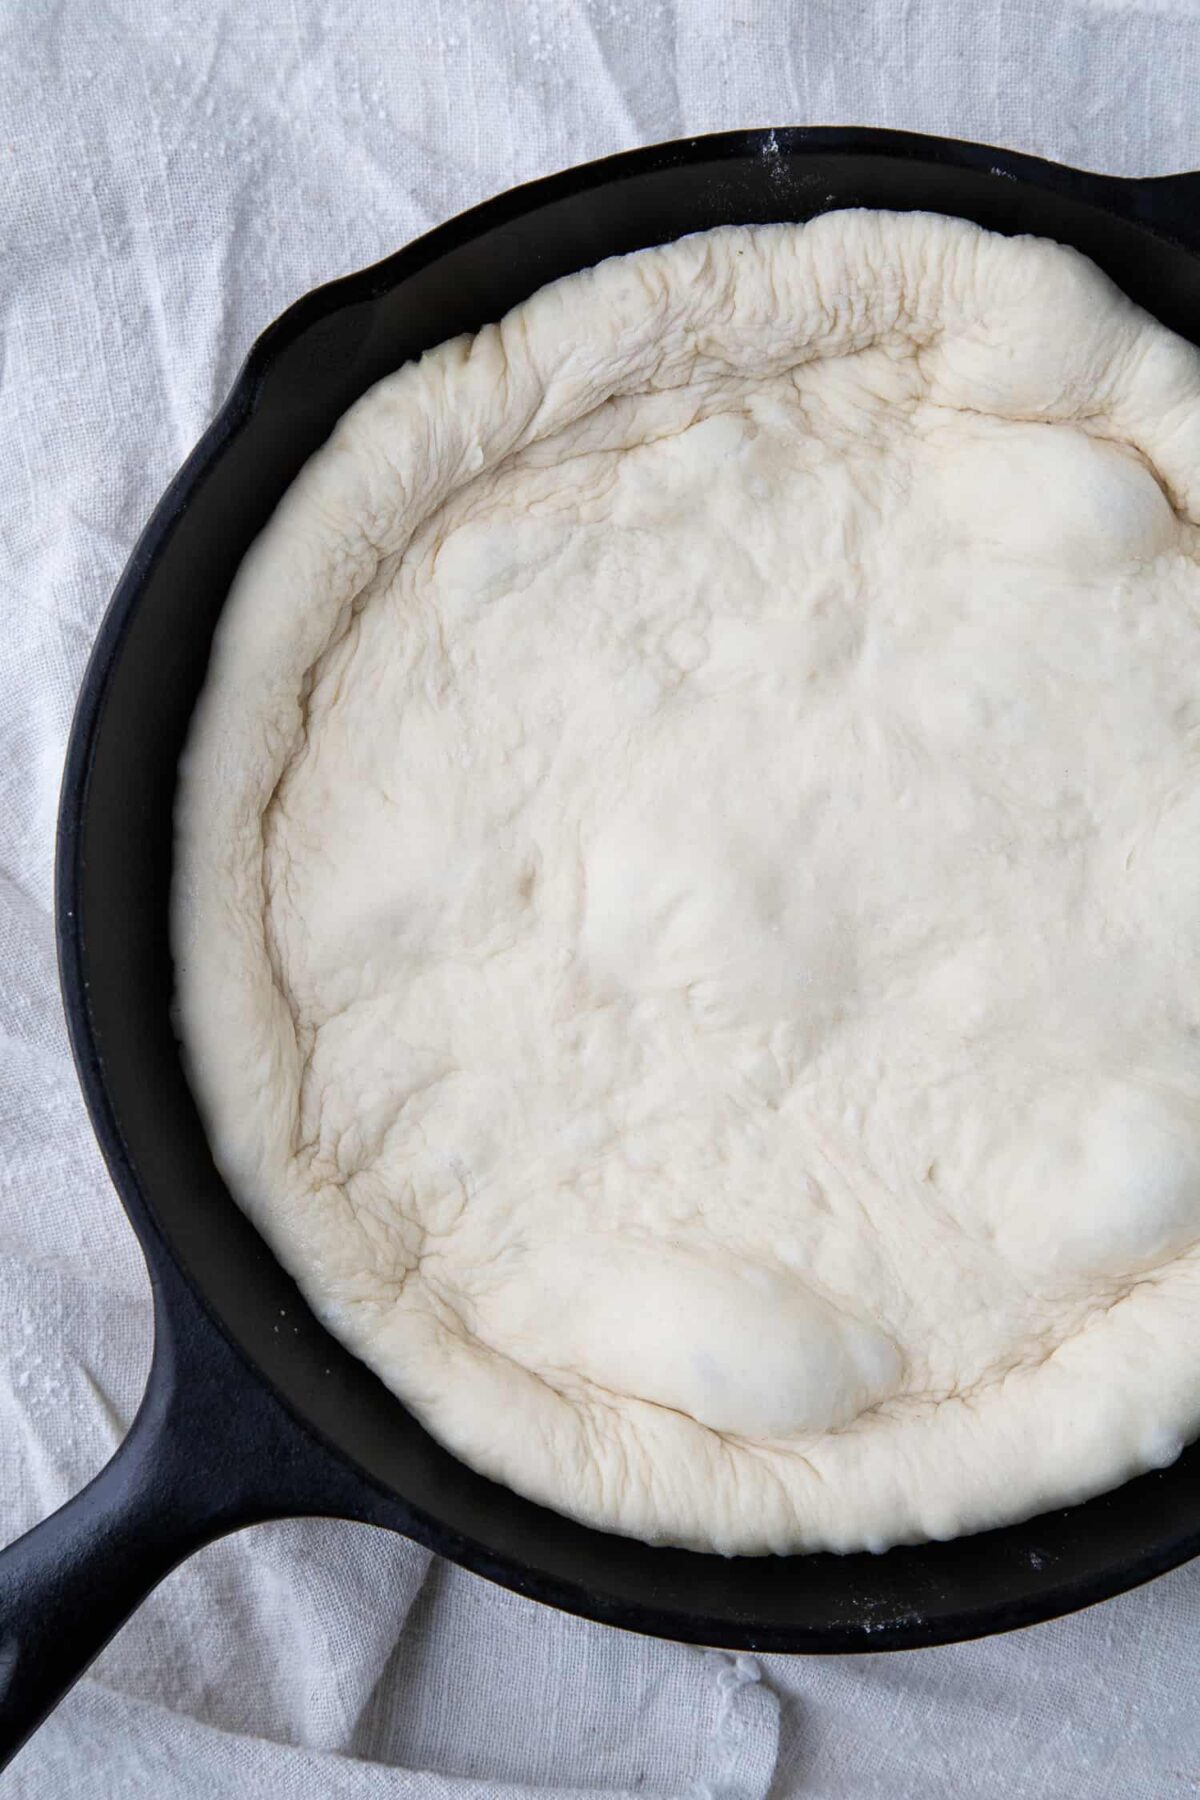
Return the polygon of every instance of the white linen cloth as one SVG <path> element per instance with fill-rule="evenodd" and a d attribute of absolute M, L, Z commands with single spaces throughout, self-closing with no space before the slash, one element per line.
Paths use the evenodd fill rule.
<path fill-rule="evenodd" d="M 74 692 L 106 600 L 146 514 L 222 398 L 253 336 L 313 284 L 373 261 L 468 204 L 530 177 L 642 142 L 749 124 L 860 122 L 963 135 L 1129 175 L 1200 167 L 1200 6 L 1189 0 L 609 0 L 268 0 L 255 4 L 115 0 L 0 0 L 0 972 L 0 1536 L 12 1537 L 59 1504 L 103 1463 L 131 1418 L 149 1361 L 150 1311 L 146 1274 L 89 1135 L 59 1019 L 50 910 L 55 797 Z M 999 1640 L 901 1656 L 753 1660 L 643 1640 L 553 1614 L 440 1563 L 395 1535 L 347 1524 L 302 1521 L 256 1528 L 207 1549 L 166 1582 L 14 1764 L 5 1791 L 23 1800 L 325 1797 L 659 1794 L 719 1797 L 1154 1797 L 1200 1792 L 1200 1564 L 1086 1614 Z"/>

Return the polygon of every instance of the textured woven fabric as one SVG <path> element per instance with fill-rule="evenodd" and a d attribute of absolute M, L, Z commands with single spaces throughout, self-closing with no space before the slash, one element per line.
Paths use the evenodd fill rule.
<path fill-rule="evenodd" d="M 314 283 L 374 260 L 463 206 L 529 177 L 641 142 L 748 124 L 856 122 L 956 133 L 1130 175 L 1200 167 L 1200 8 L 1191 0 L 990 0 L 439 0 L 263 0 L 251 6 L 141 0 L 0 0 L 0 584 L 0 1421 L 0 1534 L 11 1537 L 61 1502 L 103 1463 L 132 1415 L 150 1356 L 150 1298 L 139 1256 L 94 1150 L 71 1072 L 57 1000 L 50 912 L 54 807 L 72 698 L 105 601 L 147 511 L 221 399 L 254 335 Z M 638 1640 L 533 1607 L 370 1528 L 305 1521 L 261 1527 L 209 1548 L 167 1581 L 13 1766 L 6 1791 L 24 1800 L 237 1797 L 662 1794 L 760 1797 L 1160 1796 L 1200 1792 L 1200 1567 L 1089 1613 L 1007 1639 L 908 1656 L 756 1661 Z"/>

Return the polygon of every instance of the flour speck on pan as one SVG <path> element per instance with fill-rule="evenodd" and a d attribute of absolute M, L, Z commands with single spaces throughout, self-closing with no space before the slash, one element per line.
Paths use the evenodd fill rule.
<path fill-rule="evenodd" d="M 442 346 L 365 394 L 302 472 L 243 565 L 225 610 L 182 768 L 173 928 L 189 1068 L 218 1162 L 236 1195 L 326 1323 L 463 1459 L 526 1494 L 588 1522 L 646 1538 L 732 1552 L 877 1546 L 993 1525 L 1083 1497 L 1172 1458 L 1200 1421 L 1200 354 L 1141 313 L 1078 253 L 934 216 L 841 212 L 802 226 L 724 229 L 609 263 L 543 290 L 497 326 Z"/>

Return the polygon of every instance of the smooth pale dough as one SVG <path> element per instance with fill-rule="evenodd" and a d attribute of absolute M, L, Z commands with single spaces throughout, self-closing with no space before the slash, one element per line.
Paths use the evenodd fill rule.
<path fill-rule="evenodd" d="M 448 342 L 367 392 L 304 469 L 244 562 L 225 610 L 182 768 L 173 923 L 182 1032 L 216 1158 L 232 1189 L 327 1324 L 466 1462 L 553 1508 L 625 1534 L 728 1552 L 860 1547 L 955 1534 L 1070 1502 L 1173 1459 L 1200 1415 L 1200 356 L 1149 318 L 1076 252 L 934 216 L 841 212 L 804 225 L 720 230 L 608 263 L 547 288 L 476 338 Z"/>

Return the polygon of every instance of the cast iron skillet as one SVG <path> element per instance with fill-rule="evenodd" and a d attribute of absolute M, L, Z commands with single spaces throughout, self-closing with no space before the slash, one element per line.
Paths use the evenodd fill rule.
<path fill-rule="evenodd" d="M 175 767 L 230 577 L 280 495 L 347 405 L 386 372 L 444 338 L 491 322 L 547 281 L 609 257 L 724 223 L 792 220 L 847 206 L 929 209 L 964 216 L 1002 233 L 1037 232 L 1080 247 L 1171 328 L 1200 338 L 1200 174 L 1134 182 L 1107 178 L 973 144 L 854 128 L 721 134 L 635 151 L 537 182 L 478 207 L 380 264 L 308 294 L 262 335 L 224 407 L 155 510 L 113 597 L 86 674 L 70 740 L 57 834 L 57 926 L 63 999 L 80 1080 L 112 1178 L 142 1244 L 155 1294 L 156 1344 L 147 1391 L 129 1435 L 107 1468 L 60 1511 L 0 1555 L 0 1750 L 12 1754 L 147 1592 L 205 1541 L 252 1522 L 294 1514 L 326 1514 L 383 1524 L 520 1593 L 593 1619 L 681 1640 L 769 1651 L 833 1653 L 933 1645 L 1025 1625 L 1109 1597 L 1182 1562 L 1200 1551 L 1200 1444 L 1169 1468 L 1086 1504 L 962 1540 L 869 1554 L 730 1559 L 647 1546 L 572 1523 L 476 1475 L 436 1445 L 366 1369 L 328 1336 L 235 1205 L 214 1169 L 173 1038 L 167 912 Z"/>

